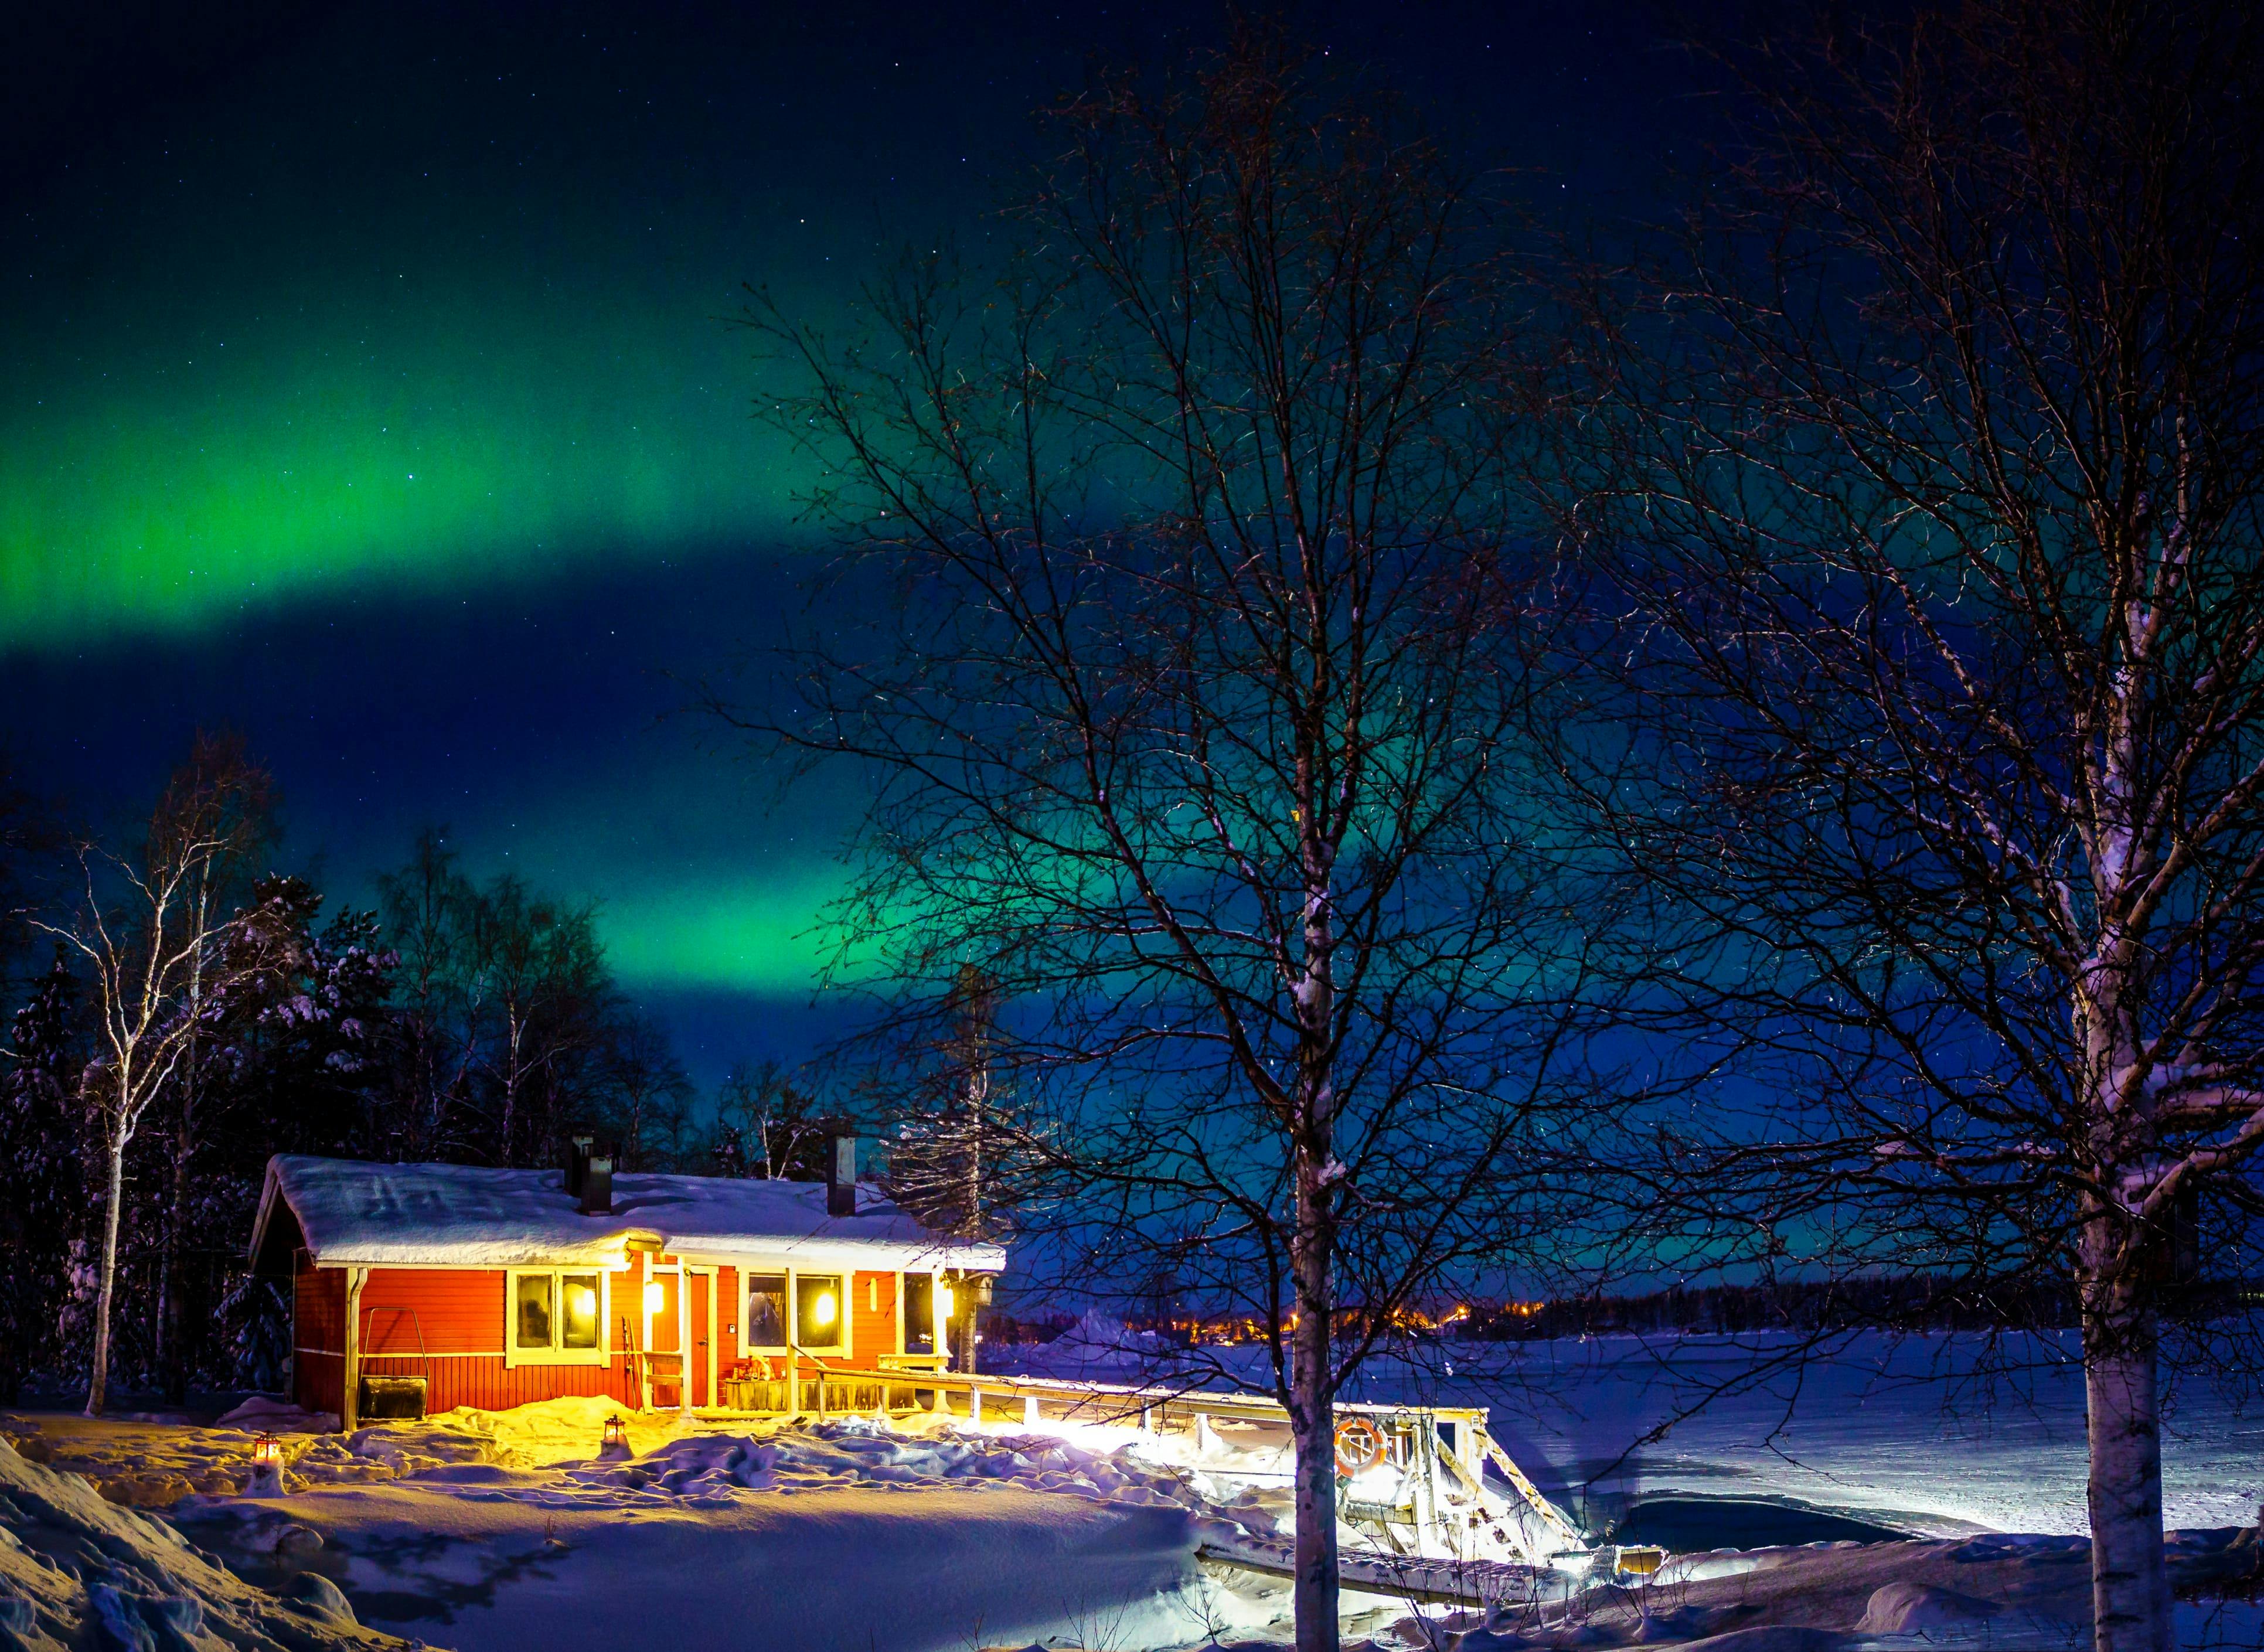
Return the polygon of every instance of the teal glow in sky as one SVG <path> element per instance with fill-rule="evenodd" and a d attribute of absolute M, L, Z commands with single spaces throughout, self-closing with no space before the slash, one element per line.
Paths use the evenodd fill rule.
<path fill-rule="evenodd" d="M 706 730 L 676 716 L 688 679 L 747 656 L 773 633 L 816 542 L 794 515 L 807 475 L 748 415 L 762 380 L 744 336 L 729 330 L 745 281 L 768 285 L 806 318 L 841 324 L 860 282 L 899 249 L 991 234 L 985 211 L 1031 152 L 1029 110 L 1081 83 L 1087 61 L 1172 54 L 1218 25 L 1217 8 L 569 5 L 461 8 L 250 0 L 230 11 L 170 11 L 140 46 L 17 33 L 0 76 L 0 698 L 25 779 L 98 820 L 143 803 L 199 725 L 235 724 L 272 765 L 290 802 L 290 849 L 344 898 L 359 898 L 425 823 L 445 823 L 474 873 L 512 868 L 560 895 L 594 901 L 625 981 L 676 1020 L 696 1071 L 793 1042 L 831 937 L 822 916 L 842 876 L 832 854 L 858 802 L 849 783 L 785 800 Z M 1342 5 L 1310 9 L 1313 33 L 1367 57 L 1390 55 L 1535 164 L 1592 165 L 1642 126 L 1637 88 L 1599 103 L 1589 71 L 1624 76 L 1628 41 L 1542 7 Z"/>

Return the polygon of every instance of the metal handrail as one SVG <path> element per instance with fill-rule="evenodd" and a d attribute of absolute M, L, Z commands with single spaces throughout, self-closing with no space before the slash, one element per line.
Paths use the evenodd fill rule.
<path fill-rule="evenodd" d="M 430 1358 L 421 1330 L 421 1322 L 414 1307 L 403 1304 L 378 1304 L 363 1309 L 365 1340 L 374 1339 L 374 1317 L 381 1312 L 409 1315 L 416 1331 L 418 1345 L 417 1359 L 429 1363 Z M 409 1359 L 407 1354 L 381 1354 L 364 1350 L 364 1358 Z"/>

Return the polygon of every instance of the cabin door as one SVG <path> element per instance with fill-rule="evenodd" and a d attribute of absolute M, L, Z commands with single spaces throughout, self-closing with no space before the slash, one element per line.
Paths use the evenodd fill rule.
<path fill-rule="evenodd" d="M 645 1345 L 650 1356 L 647 1403 L 656 1409 L 676 1409 L 682 1404 L 683 1343 L 681 1333 L 681 1275 L 678 1269 L 654 1269 L 645 1298 Z"/>
<path fill-rule="evenodd" d="M 714 1405 L 713 1388 L 715 1374 L 715 1273 L 710 1270 L 690 1271 L 687 1275 L 690 1297 L 688 1319 L 693 1339 L 689 1366 L 693 1406 L 698 1409 Z"/>

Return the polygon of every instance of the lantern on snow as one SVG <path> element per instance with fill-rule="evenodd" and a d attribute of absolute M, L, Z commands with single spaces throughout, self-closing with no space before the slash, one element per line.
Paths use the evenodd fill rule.
<path fill-rule="evenodd" d="M 253 1460 L 256 1465 L 280 1467 L 283 1460 L 279 1438 L 272 1432 L 263 1432 L 256 1437 L 253 1446 Z"/>

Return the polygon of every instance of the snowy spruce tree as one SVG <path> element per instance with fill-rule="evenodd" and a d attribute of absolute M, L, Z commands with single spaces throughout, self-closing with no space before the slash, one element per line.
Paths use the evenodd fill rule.
<path fill-rule="evenodd" d="M 8 1173 L 0 1179 L 0 1253 L 9 1259 L 0 1272 L 0 1401 L 13 1404 L 26 1378 L 60 1367 L 65 1350 L 61 1326 L 69 1290 L 71 1247 L 86 1223 L 83 1178 L 84 1123 L 76 1083 L 85 1059 L 78 984 L 61 952 L 14 1019 L 0 1090 L 0 1141 L 7 1143 Z"/>
<path fill-rule="evenodd" d="M 1049 1131 L 1019 1103 L 1011 1068 L 1012 1040 L 1001 1022 L 1003 1006 L 996 982 L 983 969 L 968 964 L 956 968 L 934 1013 L 908 1018 L 911 1041 L 892 1041 L 879 1090 L 892 1099 L 882 1110 L 887 1159 L 886 1183 L 892 1199 L 933 1231 L 971 1241 L 1006 1241 L 1060 1167 Z M 959 1293 L 950 1343 L 961 1371 L 976 1371 L 981 1307 L 974 1291 Z"/>

